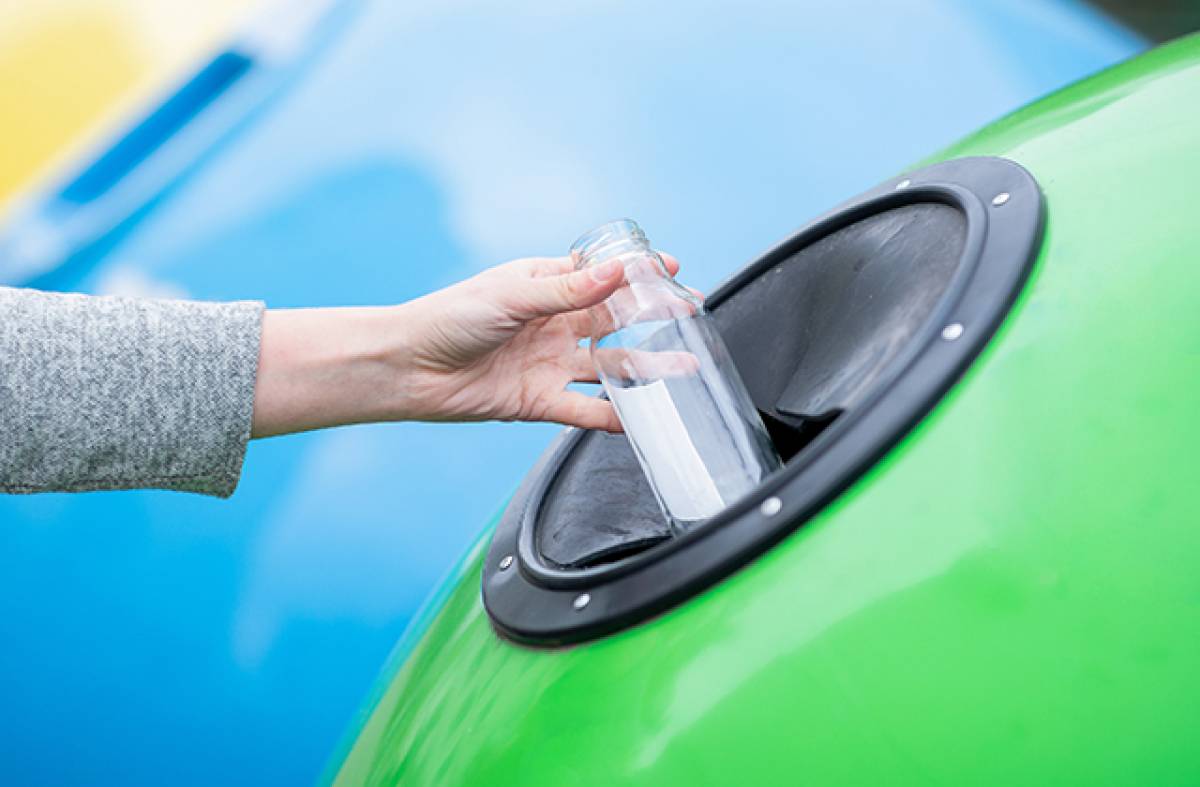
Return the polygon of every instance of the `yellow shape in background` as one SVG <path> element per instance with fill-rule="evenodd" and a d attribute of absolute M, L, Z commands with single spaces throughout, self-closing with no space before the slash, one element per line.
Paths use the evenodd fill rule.
<path fill-rule="evenodd" d="M 233 0 L 57 0 L 5 0 L 0 6 L 0 208 L 51 170 L 113 131 L 188 74 L 229 39 L 250 4 Z"/>

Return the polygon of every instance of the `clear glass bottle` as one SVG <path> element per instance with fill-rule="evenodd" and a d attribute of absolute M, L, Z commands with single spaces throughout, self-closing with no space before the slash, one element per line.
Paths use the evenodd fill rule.
<path fill-rule="evenodd" d="M 577 269 L 618 258 L 625 269 L 625 283 L 608 299 L 590 310 L 592 321 L 591 355 L 600 379 L 619 416 L 639 462 L 662 509 L 676 530 L 685 530 L 698 521 L 708 519 L 749 492 L 781 464 L 758 413 L 700 299 L 675 281 L 637 223 L 629 219 L 607 223 L 580 237 L 570 248 Z"/>

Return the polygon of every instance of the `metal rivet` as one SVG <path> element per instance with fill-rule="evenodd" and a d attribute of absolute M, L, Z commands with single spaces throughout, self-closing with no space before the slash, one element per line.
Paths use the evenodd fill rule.
<path fill-rule="evenodd" d="M 911 179 L 905 179 L 896 184 L 896 189 L 905 189 L 911 185 Z"/>
<path fill-rule="evenodd" d="M 500 560 L 499 566 L 500 570 L 506 570 L 512 566 L 514 559 L 512 555 L 507 555 Z"/>
<path fill-rule="evenodd" d="M 775 495 L 764 500 L 760 506 L 760 512 L 765 516 L 770 517 L 779 513 L 782 508 L 782 501 Z"/>
<path fill-rule="evenodd" d="M 586 593 L 581 593 L 574 599 L 573 604 L 574 609 L 578 611 L 583 609 L 590 603 L 591 599 L 590 594 Z"/>
<path fill-rule="evenodd" d="M 953 341 L 961 337 L 965 331 L 964 326 L 960 323 L 951 323 L 943 328 L 941 334 L 942 338 L 948 341 Z"/>
<path fill-rule="evenodd" d="M 1011 197 L 1010 193 L 1006 192 L 1001 192 L 994 196 L 991 203 L 996 206 L 1001 206 L 1007 203 Z"/>

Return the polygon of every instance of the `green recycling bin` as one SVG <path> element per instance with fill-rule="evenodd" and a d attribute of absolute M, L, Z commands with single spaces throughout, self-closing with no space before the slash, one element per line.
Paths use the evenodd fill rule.
<path fill-rule="evenodd" d="M 820 217 L 742 270 L 709 298 L 713 315 L 786 463 L 757 493 L 682 537 L 668 531 L 622 438 L 567 430 L 550 449 L 402 642 L 368 714 L 333 774 L 337 785 L 1193 784 L 1200 780 L 1200 458 L 1200 212 L 1200 36 L 1163 47 L 1044 99 Z"/>

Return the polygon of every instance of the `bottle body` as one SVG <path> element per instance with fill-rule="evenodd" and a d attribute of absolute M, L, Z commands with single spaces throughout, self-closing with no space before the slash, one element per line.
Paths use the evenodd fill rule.
<path fill-rule="evenodd" d="M 639 462 L 662 509 L 674 528 L 680 531 L 713 516 L 755 488 L 765 476 L 781 465 L 758 413 L 700 299 L 672 278 L 634 221 L 623 221 L 607 224 L 580 238 L 570 249 L 578 267 L 618 258 L 625 269 L 625 282 L 611 297 L 592 309 L 591 355 L 600 379 L 621 420 Z"/>

